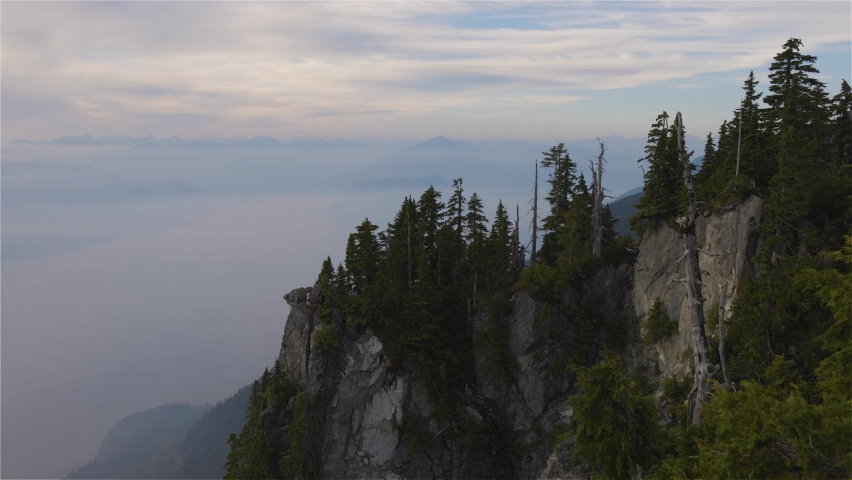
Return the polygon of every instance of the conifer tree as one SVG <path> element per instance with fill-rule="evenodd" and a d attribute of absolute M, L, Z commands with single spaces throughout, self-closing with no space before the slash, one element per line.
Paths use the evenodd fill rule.
<path fill-rule="evenodd" d="M 742 87 L 745 92 L 741 108 L 742 126 L 740 156 L 740 167 L 739 172 L 752 179 L 756 186 L 762 188 L 768 185 L 769 181 L 775 172 L 775 159 L 768 153 L 769 143 L 764 123 L 765 113 L 758 103 L 763 94 L 756 92 L 756 87 L 759 83 L 755 78 L 752 70 Z"/>
<path fill-rule="evenodd" d="M 593 234 L 593 227 L 592 223 L 594 198 L 587 185 L 583 174 L 581 173 L 573 194 L 569 210 L 565 214 L 565 225 L 560 229 L 559 244 L 561 253 L 560 259 L 568 263 L 578 260 L 584 255 L 591 252 L 591 242 Z"/>
<path fill-rule="evenodd" d="M 718 158 L 712 135 L 709 131 L 706 140 L 704 150 L 704 155 L 701 168 L 695 175 L 695 182 L 699 198 L 706 201 L 715 196 L 718 189 L 716 185 L 716 174 L 719 169 Z"/>
<path fill-rule="evenodd" d="M 793 254 L 807 244 L 799 233 L 799 222 L 806 218 L 813 207 L 810 203 L 814 192 L 824 188 L 825 172 L 830 165 L 828 137 L 828 102 L 823 83 L 812 76 L 820 72 L 813 66 L 817 57 L 800 54 L 801 40 L 792 38 L 784 44 L 784 50 L 775 57 L 771 67 L 769 93 L 764 100 L 769 106 L 770 129 L 774 133 L 777 156 L 777 173 L 771 181 L 770 199 L 767 203 L 763 230 L 772 236 L 764 246 L 772 252 L 771 258 Z"/>
<path fill-rule="evenodd" d="M 443 223 L 445 205 L 440 201 L 441 193 L 430 186 L 421 196 L 417 206 L 419 214 L 417 232 L 420 244 L 420 253 L 423 257 L 425 263 L 425 267 L 430 271 L 437 270 L 438 264 L 438 232 L 440 227 Z"/>
<path fill-rule="evenodd" d="M 852 89 L 846 80 L 842 80 L 840 92 L 832 100 L 832 142 L 835 152 L 835 170 L 839 172 L 844 166 L 848 169 L 852 162 Z"/>
<path fill-rule="evenodd" d="M 331 284 L 333 280 L 334 274 L 334 268 L 330 257 L 327 257 L 323 262 L 319 276 L 316 283 L 323 288 L 327 289 L 331 288 Z"/>
<path fill-rule="evenodd" d="M 448 202 L 444 214 L 445 222 L 442 228 L 443 243 L 446 247 L 445 261 L 449 269 L 447 273 L 451 279 L 453 285 L 459 286 L 462 273 L 462 263 L 466 246 L 464 234 L 465 222 L 465 211 L 466 199 L 463 194 L 463 181 L 461 177 L 453 181 L 453 193 Z"/>
<path fill-rule="evenodd" d="M 630 227 L 641 236 L 646 228 L 655 226 L 658 222 L 672 222 L 681 213 L 685 210 L 685 188 L 682 181 L 682 167 L 678 158 L 677 151 L 676 134 L 668 122 L 668 114 L 664 112 L 658 116 L 649 133 L 645 151 L 647 155 L 638 162 L 646 161 L 649 165 L 644 177 L 644 194 L 637 205 L 638 212 L 630 220 Z"/>
<path fill-rule="evenodd" d="M 471 263 L 475 265 L 479 264 L 484 254 L 485 242 L 488 232 L 488 221 L 483 212 L 483 202 L 475 191 L 471 196 L 468 202 L 467 207 L 468 212 L 466 217 L 468 250 L 469 254 L 468 258 Z"/>
<path fill-rule="evenodd" d="M 356 233 L 350 234 L 346 251 L 346 270 L 350 273 L 353 282 L 360 286 L 362 290 L 366 288 L 376 274 L 377 266 L 380 256 L 380 248 L 378 240 L 373 232 L 378 229 L 378 226 L 371 223 L 369 219 L 365 219 L 356 229 Z"/>
<path fill-rule="evenodd" d="M 543 157 L 540 164 L 544 167 L 552 169 L 548 177 L 549 189 L 546 198 L 550 205 L 550 214 L 543 219 L 543 228 L 545 232 L 542 242 L 542 246 L 538 254 L 540 258 L 550 263 L 554 263 L 558 255 L 558 232 L 564 225 L 564 216 L 570 207 L 570 200 L 577 180 L 576 165 L 570 157 L 562 142 L 543 153 Z"/>
<path fill-rule="evenodd" d="M 501 201 L 499 201 L 494 220 L 488 240 L 488 269 L 489 285 L 491 290 L 497 290 L 505 285 L 508 279 L 508 273 L 511 267 L 512 241 L 510 221 L 506 210 Z"/>

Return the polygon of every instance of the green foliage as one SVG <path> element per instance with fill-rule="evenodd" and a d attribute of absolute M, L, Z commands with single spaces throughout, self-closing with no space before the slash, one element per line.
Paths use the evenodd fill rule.
<path fill-rule="evenodd" d="M 542 152 L 543 156 L 541 163 L 542 168 L 551 169 L 547 180 L 550 186 L 545 198 L 550 205 L 550 212 L 543 220 L 543 228 L 544 232 L 542 246 L 539 252 L 539 258 L 546 263 L 555 263 L 562 250 L 561 246 L 559 245 L 566 219 L 566 214 L 570 211 L 577 180 L 576 169 L 576 164 L 570 157 L 562 142 L 546 152 Z"/>
<path fill-rule="evenodd" d="M 263 408 L 276 404 L 284 404 L 296 393 L 295 389 L 287 378 L 282 367 L 277 360 L 274 365 L 272 374 L 267 384 L 263 393 Z"/>
<path fill-rule="evenodd" d="M 311 478 L 315 476 L 310 444 L 308 440 L 308 400 L 305 392 L 299 392 L 293 399 L 291 410 L 293 416 L 287 432 L 288 449 L 282 453 L 280 460 L 280 470 L 284 479 L 296 479 Z"/>
<path fill-rule="evenodd" d="M 645 325 L 645 331 L 642 336 L 644 342 L 650 345 L 661 339 L 669 336 L 678 331 L 678 326 L 677 322 L 672 321 L 668 315 L 659 299 L 657 299 L 648 313 Z"/>
<path fill-rule="evenodd" d="M 340 345 L 340 335 L 338 330 L 333 324 L 323 323 L 315 329 L 312 335 L 312 347 L 318 350 L 325 356 L 329 358 L 335 355 L 339 351 Z"/>
<path fill-rule="evenodd" d="M 804 269 L 795 279 L 795 285 L 807 291 L 812 291 L 832 313 L 834 322 L 817 339 L 828 353 L 827 357 L 823 359 L 816 371 L 825 393 L 841 399 L 849 399 L 852 382 L 852 374 L 849 367 L 852 363 L 852 344 L 849 340 L 852 333 L 852 273 L 852 236 L 847 236 L 845 246 L 839 251 L 822 254 L 823 258 L 836 263 L 838 268 L 827 268 L 823 270 L 812 268 Z"/>
<path fill-rule="evenodd" d="M 658 116 L 649 133 L 646 148 L 646 156 L 638 161 L 648 161 L 648 169 L 644 174 L 644 194 L 636 205 L 638 213 L 630 219 L 630 227 L 641 237 L 646 229 L 654 226 L 661 222 L 671 222 L 685 211 L 686 195 L 683 179 L 683 167 L 677 151 L 677 134 L 673 125 L 668 124 L 668 113 L 664 112 Z"/>
<path fill-rule="evenodd" d="M 846 476 L 850 466 L 849 446 L 852 441 L 852 423 L 848 404 L 832 401 L 819 404 L 809 403 L 802 391 L 794 387 L 787 396 L 772 388 L 745 381 L 739 392 L 718 391 L 717 398 L 704 409 L 705 420 L 711 432 L 705 437 L 698 440 L 701 475 L 713 478 L 802 478 L 837 478 Z"/>
<path fill-rule="evenodd" d="M 435 436 L 429 432 L 428 427 L 424 421 L 420 416 L 408 411 L 403 414 L 403 419 L 399 429 L 401 441 L 406 448 L 415 453 L 419 452 L 430 451 Z"/>
<path fill-rule="evenodd" d="M 475 341 L 484 354 L 486 366 L 493 376 L 507 383 L 512 382 L 518 369 L 517 361 L 508 348 L 508 343 L 511 333 L 507 323 L 500 313 L 501 307 L 505 302 L 505 298 L 499 297 L 489 303 L 488 316 L 483 329 L 476 334 Z"/>
<path fill-rule="evenodd" d="M 807 377 L 812 374 L 824 356 L 823 348 L 815 339 L 825 332 L 832 323 L 831 314 L 814 295 L 797 286 L 791 280 L 803 272 L 819 266 L 819 262 L 811 258 L 793 258 L 782 259 L 763 269 L 760 277 L 746 276 L 741 279 L 730 319 L 726 324 L 726 351 L 730 376 L 734 381 L 749 380 L 762 383 L 762 373 L 775 359 L 774 352 L 782 352 L 795 363 L 799 375 Z"/>
<path fill-rule="evenodd" d="M 546 444 L 546 452 L 551 455 L 555 450 L 557 446 L 567 440 L 568 440 L 576 434 L 575 430 L 572 428 L 570 423 L 559 421 L 551 428 L 547 435 Z"/>
<path fill-rule="evenodd" d="M 559 268 L 545 263 L 537 263 L 522 271 L 520 277 L 520 284 L 527 289 L 527 292 L 536 299 L 547 302 L 555 302 L 558 298 L 559 294 L 566 284 L 566 278 L 561 273 Z"/>
<path fill-rule="evenodd" d="M 612 352 L 603 352 L 603 363 L 590 368 L 578 369 L 577 383 L 582 393 L 569 399 L 569 403 L 573 406 L 577 437 L 575 456 L 596 471 L 599 478 L 635 478 L 640 471 L 647 471 L 663 453 L 663 434 L 653 396 L 647 393 L 641 384 L 632 379 L 624 372 L 620 357 Z"/>
<path fill-rule="evenodd" d="M 682 403 L 686 400 L 692 385 L 691 386 L 692 380 L 686 379 L 679 381 L 674 377 L 669 377 L 663 381 L 662 388 L 662 392 L 664 397 L 674 404 L 678 404 Z"/>
<path fill-rule="evenodd" d="M 246 422 L 239 436 L 234 436 L 229 439 L 231 451 L 226 462 L 226 479 L 267 479 L 273 477 L 274 457 L 274 452 L 271 445 L 260 428 L 260 413 L 265 407 L 263 396 L 263 391 L 273 376 L 266 370 L 261 381 L 254 381 L 249 396 L 246 414 Z"/>

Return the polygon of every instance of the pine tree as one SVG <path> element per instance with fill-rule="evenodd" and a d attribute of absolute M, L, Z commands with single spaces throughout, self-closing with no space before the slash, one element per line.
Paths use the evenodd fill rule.
<path fill-rule="evenodd" d="M 319 276 L 316 283 L 325 289 L 329 289 L 334 276 L 334 268 L 330 257 L 327 257 L 323 262 Z"/>
<path fill-rule="evenodd" d="M 505 286 L 508 280 L 508 274 L 511 267 L 512 243 L 512 237 L 510 232 L 511 226 L 507 211 L 500 200 L 497 208 L 488 241 L 488 257 L 487 261 L 489 290 L 496 291 Z"/>
<path fill-rule="evenodd" d="M 834 149 L 836 171 L 841 172 L 844 166 L 847 170 L 852 163 L 852 89 L 846 80 L 842 80 L 840 93 L 832 98 L 832 142 Z"/>
<path fill-rule="evenodd" d="M 695 180 L 699 198 L 706 202 L 715 197 L 718 190 L 716 173 L 719 169 L 719 161 L 716 152 L 716 148 L 713 141 L 712 133 L 708 132 L 704 149 L 704 155 L 701 168 L 695 175 Z"/>
<path fill-rule="evenodd" d="M 353 280 L 363 291 L 374 277 L 376 273 L 378 264 L 380 257 L 380 246 L 377 238 L 373 232 L 378 229 L 378 226 L 371 223 L 369 219 L 365 219 L 356 229 L 356 233 L 350 234 L 348 241 L 346 251 L 346 269 L 350 274 Z"/>
<path fill-rule="evenodd" d="M 594 198 L 585 181 L 583 173 L 581 173 L 573 194 L 569 210 L 565 214 L 565 223 L 559 233 L 560 260 L 570 263 L 578 260 L 591 251 L 593 206 Z"/>
<path fill-rule="evenodd" d="M 488 232 L 488 221 L 483 212 L 483 206 L 482 201 L 478 195 L 474 192 L 471 196 L 468 202 L 467 207 L 468 212 L 466 216 L 467 234 L 466 239 L 468 243 L 468 261 L 475 267 L 480 266 L 484 255 L 485 242 Z"/>
<path fill-rule="evenodd" d="M 740 156 L 740 173 L 752 179 L 757 187 L 763 188 L 767 186 L 775 171 L 775 159 L 768 153 L 769 143 L 764 124 L 766 113 L 758 104 L 763 94 L 756 92 L 756 87 L 759 83 L 754 77 L 753 70 L 742 86 L 745 93 L 741 109 L 742 124 Z"/>
<path fill-rule="evenodd" d="M 420 253 L 425 263 L 424 266 L 433 275 L 437 274 L 438 263 L 439 259 L 438 242 L 438 232 L 440 227 L 443 223 L 445 205 L 440 201 L 441 193 L 430 186 L 421 196 L 417 205 L 419 216 L 419 221 L 417 229 L 417 235 L 420 245 Z M 437 281 L 437 277 L 433 280 Z"/>
<path fill-rule="evenodd" d="M 453 181 L 453 193 L 448 202 L 444 215 L 445 220 L 441 233 L 442 243 L 446 252 L 444 258 L 447 268 L 447 275 L 454 286 L 459 286 L 462 274 L 462 265 L 466 246 L 464 234 L 465 224 L 465 211 L 466 199 L 463 194 L 463 181 L 461 177 Z"/>
<path fill-rule="evenodd" d="M 551 264 L 556 261 L 558 254 L 558 232 L 564 225 L 564 216 L 570 207 L 570 198 L 573 193 L 577 179 L 576 170 L 576 165 L 570 157 L 562 142 L 543 153 L 543 157 L 541 163 L 542 167 L 551 168 L 548 179 L 550 186 L 546 198 L 550 205 L 550 214 L 543 219 L 543 229 L 545 233 L 543 237 L 542 246 L 538 254 L 541 259 Z"/>
<path fill-rule="evenodd" d="M 637 205 L 638 212 L 630 220 L 630 227 L 641 236 L 646 228 L 652 227 L 659 222 L 672 222 L 680 214 L 685 211 L 685 188 L 682 181 L 682 167 L 678 158 L 677 151 L 676 136 L 673 129 L 668 123 L 668 114 L 664 112 L 658 116 L 649 133 L 645 151 L 647 155 L 638 162 L 646 161 L 650 164 L 644 176 L 644 194 Z"/>
<path fill-rule="evenodd" d="M 777 173 L 771 181 L 770 198 L 766 205 L 763 230 L 772 236 L 763 246 L 771 258 L 793 254 L 807 245 L 798 224 L 806 218 L 813 208 L 814 193 L 826 188 L 825 181 L 832 181 L 823 174 L 831 164 L 828 138 L 828 102 L 823 83 L 812 76 L 820 72 L 813 66 L 817 57 L 799 53 L 802 42 L 798 39 L 792 38 L 785 43 L 783 52 L 775 56 L 771 67 L 769 93 L 764 100 L 769 106 L 770 129 L 774 133 L 777 155 Z"/>

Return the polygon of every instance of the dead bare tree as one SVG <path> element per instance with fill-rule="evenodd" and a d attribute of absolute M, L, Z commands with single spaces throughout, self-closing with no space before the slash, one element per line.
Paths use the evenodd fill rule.
<path fill-rule="evenodd" d="M 721 368 L 725 382 L 725 385 L 728 390 L 735 390 L 730 380 L 726 366 L 725 349 L 725 332 L 724 328 L 725 320 L 725 304 L 727 289 L 727 281 L 726 281 L 723 288 L 721 289 L 718 314 L 719 317 L 718 324 L 719 352 Z"/>
<path fill-rule="evenodd" d="M 532 247 L 530 261 L 530 266 L 535 265 L 537 258 L 537 244 L 538 222 L 538 210 L 537 206 L 538 202 L 538 161 L 536 161 L 535 168 L 535 172 L 534 195 L 532 201 L 532 207 L 530 211 L 532 214 L 531 226 L 532 232 Z"/>
<path fill-rule="evenodd" d="M 516 219 L 514 225 L 514 230 L 512 238 L 512 268 L 516 268 L 520 271 L 519 264 L 519 255 L 520 251 L 519 238 L 519 207 L 516 203 Z"/>
<path fill-rule="evenodd" d="M 702 423 L 701 408 L 709 402 L 711 393 L 708 353 L 708 344 L 705 331 L 705 320 L 703 306 L 701 271 L 699 267 L 697 242 L 695 232 L 697 219 L 699 215 L 691 171 L 689 158 L 692 152 L 688 154 L 685 149 L 684 130 L 681 113 L 677 112 L 675 121 L 676 125 L 679 156 L 684 170 L 683 175 L 689 204 L 687 215 L 678 219 L 679 226 L 685 249 L 684 256 L 686 267 L 686 275 L 684 279 L 687 289 L 691 327 L 694 364 L 694 384 L 688 398 L 688 423 L 695 425 Z"/>
<path fill-rule="evenodd" d="M 598 155 L 596 164 L 590 160 L 590 166 L 593 178 L 593 189 L 594 207 L 592 221 L 593 225 L 592 252 L 596 257 L 600 258 L 602 253 L 603 228 L 602 221 L 602 216 L 604 193 L 604 189 L 602 185 L 602 178 L 605 148 L 604 142 L 602 142 L 598 139 L 600 150 L 600 154 Z"/>

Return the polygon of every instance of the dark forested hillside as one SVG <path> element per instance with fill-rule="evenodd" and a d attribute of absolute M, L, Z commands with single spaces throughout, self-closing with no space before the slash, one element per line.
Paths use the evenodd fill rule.
<path fill-rule="evenodd" d="M 616 221 L 614 228 L 615 232 L 622 236 L 635 236 L 636 234 L 630 230 L 629 219 L 637 213 L 637 205 L 642 196 L 641 190 L 639 193 L 632 194 L 609 203 L 608 205 L 613 217 Z"/>
<path fill-rule="evenodd" d="M 97 456 L 93 461 L 84 466 L 69 473 L 67 478 L 162 478 L 167 467 L 165 460 L 167 448 L 175 446 L 181 439 L 189 427 L 202 416 L 209 406 L 192 406 L 180 404 L 171 404 L 127 416 L 113 427 L 103 441 Z"/>
<path fill-rule="evenodd" d="M 240 431 L 245 421 L 244 417 L 250 387 L 246 386 L 230 397 L 212 407 L 206 406 L 193 407 L 188 405 L 172 404 L 128 416 L 113 427 L 102 443 L 98 456 L 91 462 L 69 473 L 66 477 L 70 479 L 125 478 L 194 478 L 198 479 L 221 478 L 224 473 L 223 466 L 228 453 L 227 437 L 232 433 Z"/>

